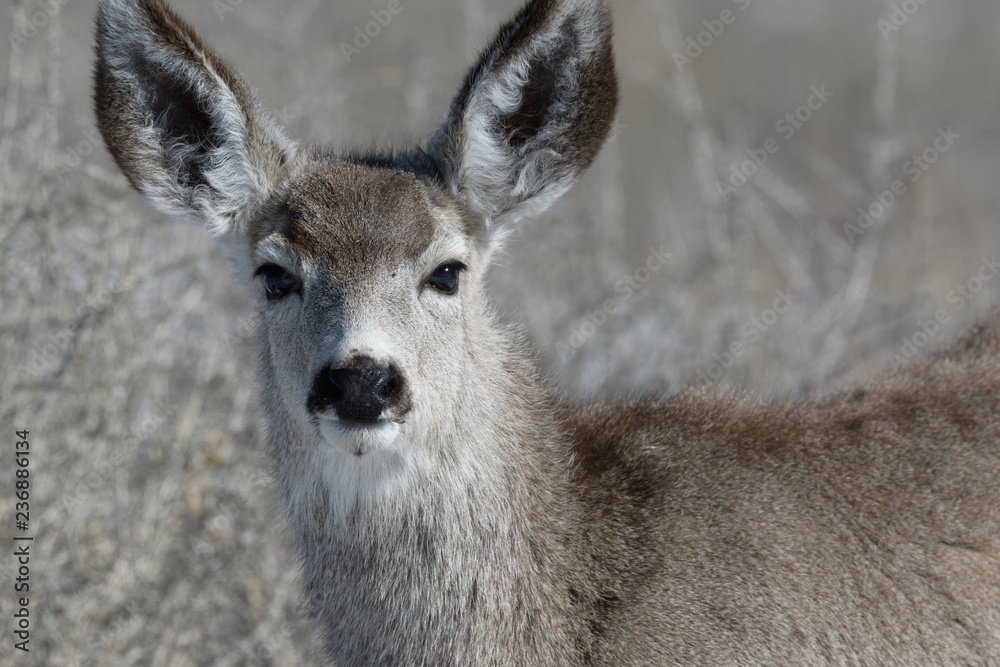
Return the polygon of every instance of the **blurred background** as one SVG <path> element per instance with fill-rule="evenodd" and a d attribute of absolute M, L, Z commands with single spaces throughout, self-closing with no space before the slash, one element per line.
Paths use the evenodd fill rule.
<path fill-rule="evenodd" d="M 672 392 L 697 381 L 747 389 L 766 397 L 802 395 L 868 379 L 912 355 L 943 344 L 967 326 L 992 317 L 998 298 L 1000 131 L 1000 4 L 985 0 L 614 0 L 622 105 L 611 141 L 582 181 L 550 211 L 520 226 L 490 277 L 501 316 L 522 326 L 547 374 L 572 397 L 641 391 Z M 5 534 L 14 515 L 12 456 L 15 429 L 30 429 L 32 468 L 31 654 L 12 655 L 13 557 L 0 557 L 0 663 L 51 665 L 292 665 L 316 657 L 316 643 L 301 612 L 295 567 L 271 510 L 254 399 L 251 301 L 204 230 L 171 222 L 130 191 L 98 140 L 89 99 L 95 0 L 0 0 L 0 324 L 0 451 L 4 451 L 0 504 Z M 171 4 L 258 87 L 263 104 L 299 139 L 345 148 L 422 140 L 432 132 L 472 58 L 519 4 L 511 0 L 405 0 L 387 25 L 370 24 L 387 0 L 176 0 Z"/>

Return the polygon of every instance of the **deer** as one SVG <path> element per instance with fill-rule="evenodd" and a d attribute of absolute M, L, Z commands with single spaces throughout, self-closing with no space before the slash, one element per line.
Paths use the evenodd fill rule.
<path fill-rule="evenodd" d="M 636 395 L 596 402 L 565 396 L 544 377 L 525 338 L 495 315 L 486 293 L 485 272 L 517 221 L 542 214 L 596 158 L 614 121 L 619 98 L 608 0 L 531 0 L 503 26 L 464 79 L 439 128 L 418 148 L 349 153 L 293 142 L 265 112 L 253 89 L 161 0 L 99 0 L 93 98 L 98 126 L 113 159 L 132 186 L 160 212 L 202 226 L 229 247 L 259 311 L 257 380 L 278 514 L 301 566 L 303 598 L 329 660 L 339 664 L 490 665 L 1000 665 L 1000 331 L 982 324 L 956 342 L 853 388 L 768 402 L 746 392 L 696 385 L 669 396 Z"/>

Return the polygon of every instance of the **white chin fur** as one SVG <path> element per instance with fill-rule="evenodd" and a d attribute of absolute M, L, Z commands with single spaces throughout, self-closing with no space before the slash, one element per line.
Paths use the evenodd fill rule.
<path fill-rule="evenodd" d="M 297 479 L 291 504 L 293 513 L 311 507 L 318 492 L 322 503 L 327 505 L 329 519 L 336 521 L 343 520 L 360 504 L 376 508 L 406 493 L 413 473 L 409 438 L 402 433 L 404 427 L 393 422 L 365 428 L 353 428 L 342 426 L 337 420 L 319 419 L 318 426 L 322 446 L 309 448 L 310 455 L 304 462 L 304 477 L 313 479 L 314 483 L 302 483 L 303 479 Z"/>
<path fill-rule="evenodd" d="M 339 450 L 356 456 L 360 456 L 389 449 L 395 443 L 401 432 L 401 425 L 391 421 L 387 421 L 377 425 L 360 428 L 346 427 L 336 420 L 320 419 L 318 423 L 320 435 L 327 444 Z"/>

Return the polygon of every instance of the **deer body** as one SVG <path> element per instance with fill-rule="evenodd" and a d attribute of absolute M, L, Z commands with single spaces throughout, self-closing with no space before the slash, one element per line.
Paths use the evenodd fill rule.
<path fill-rule="evenodd" d="M 283 514 L 304 566 L 304 591 L 331 658 L 343 664 L 1000 664 L 1000 334 L 986 328 L 956 347 L 852 392 L 806 402 L 767 405 L 698 388 L 668 399 L 572 406 L 545 386 L 520 340 L 493 317 L 482 282 L 491 255 L 514 220 L 543 209 L 568 188 L 599 151 L 613 118 L 617 98 L 609 11 L 604 0 L 538 0 L 508 23 L 465 80 L 441 127 L 424 149 L 402 154 L 340 156 L 295 145 L 265 116 L 250 89 L 159 0 L 103 0 L 98 15 L 95 108 L 106 143 L 130 182 L 162 211 L 203 224 L 235 247 L 245 277 L 260 297 L 259 378 L 268 430 L 268 450 Z"/>

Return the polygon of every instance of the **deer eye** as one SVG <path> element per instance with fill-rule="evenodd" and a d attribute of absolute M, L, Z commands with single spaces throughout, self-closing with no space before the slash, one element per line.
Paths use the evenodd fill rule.
<path fill-rule="evenodd" d="M 255 271 L 254 277 L 262 276 L 264 280 L 264 289 L 266 298 L 270 301 L 275 301 L 283 298 L 299 289 L 299 285 L 298 280 L 291 275 L 286 270 L 275 264 L 264 264 Z"/>
<path fill-rule="evenodd" d="M 446 295 L 453 295 L 458 292 L 460 270 L 467 268 L 459 262 L 451 262 L 442 265 L 437 268 L 429 278 L 427 284 L 439 292 Z"/>

